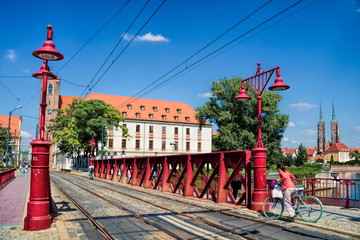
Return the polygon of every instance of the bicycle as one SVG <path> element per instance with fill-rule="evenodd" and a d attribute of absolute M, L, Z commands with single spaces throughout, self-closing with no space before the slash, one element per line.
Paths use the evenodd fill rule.
<path fill-rule="evenodd" d="M 295 204 L 293 204 L 293 208 L 295 212 L 295 216 L 299 215 L 301 219 L 307 222 L 313 223 L 318 221 L 321 217 L 323 212 L 323 206 L 320 200 L 313 196 L 309 196 L 303 197 L 304 186 L 300 185 L 296 185 L 294 193 L 295 197 Z M 273 220 L 279 219 L 283 215 L 284 209 L 284 203 L 282 198 L 273 198 L 271 195 L 264 200 L 262 207 L 262 211 L 266 218 Z"/>

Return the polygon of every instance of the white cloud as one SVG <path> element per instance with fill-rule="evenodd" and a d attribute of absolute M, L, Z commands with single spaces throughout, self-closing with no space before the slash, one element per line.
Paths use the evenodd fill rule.
<path fill-rule="evenodd" d="M 291 143 L 296 144 L 297 142 L 298 141 L 292 140 L 291 139 Z"/>
<path fill-rule="evenodd" d="M 312 108 L 316 107 L 317 106 L 312 104 L 302 102 L 298 103 L 290 104 L 291 107 L 295 107 L 297 111 L 306 111 Z"/>
<path fill-rule="evenodd" d="M 360 8 L 359 8 L 355 10 L 357 11 L 356 12 L 360 13 Z"/>
<path fill-rule="evenodd" d="M 199 93 L 198 96 L 200 97 L 207 98 L 212 97 L 212 93 L 208 92 L 204 93 Z"/>
<path fill-rule="evenodd" d="M 360 132 L 360 125 L 355 127 L 352 129 L 357 132 Z"/>
<path fill-rule="evenodd" d="M 155 42 L 167 42 L 171 41 L 167 38 L 159 34 L 155 35 L 150 32 L 146 34 L 141 36 L 137 36 L 134 40 L 140 41 Z M 134 35 L 125 33 L 127 34 L 125 34 L 123 35 L 123 39 L 129 41 L 134 37 Z"/>
<path fill-rule="evenodd" d="M 7 49 L 7 54 L 5 55 L 5 59 L 9 60 L 13 62 L 16 62 L 16 60 L 18 56 L 15 51 L 16 50 L 10 49 L 8 51 Z"/>
<path fill-rule="evenodd" d="M 288 142 L 289 140 L 289 139 L 285 137 L 282 139 L 284 142 Z"/>
<path fill-rule="evenodd" d="M 304 130 L 305 133 L 309 135 L 313 135 L 317 134 L 317 131 L 312 129 L 311 129 Z"/>
<path fill-rule="evenodd" d="M 21 137 L 26 138 L 30 138 L 33 136 L 31 134 L 25 131 L 21 131 Z"/>
<path fill-rule="evenodd" d="M 294 127 L 296 125 L 292 122 L 289 122 L 288 125 L 290 127 Z"/>

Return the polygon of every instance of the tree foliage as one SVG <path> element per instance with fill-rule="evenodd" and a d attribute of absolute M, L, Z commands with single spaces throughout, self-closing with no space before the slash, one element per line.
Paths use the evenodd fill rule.
<path fill-rule="evenodd" d="M 53 125 L 49 129 L 54 135 L 53 143 L 58 144 L 59 149 L 63 152 L 71 155 L 75 153 L 79 154 L 82 150 L 85 155 L 89 155 L 91 148 L 89 144 L 92 138 L 94 137 L 96 144 L 95 149 L 98 150 L 98 145 L 101 140 L 102 133 L 103 131 L 104 143 L 107 143 L 107 131 L 111 126 L 124 128 L 118 124 L 125 121 L 120 112 L 111 105 L 99 100 L 83 100 L 74 98 L 73 101 L 68 108 L 57 110 L 57 114 L 55 118 L 51 120 Z M 127 132 L 127 128 L 122 130 Z"/>
<path fill-rule="evenodd" d="M 217 127 L 218 135 L 213 137 L 213 147 L 215 151 L 236 150 L 247 150 L 251 149 L 255 146 L 257 137 L 257 101 L 255 93 L 251 89 L 247 89 L 247 94 L 253 98 L 248 101 L 238 101 L 233 99 L 239 92 L 241 79 L 237 78 L 227 79 L 225 78 L 218 81 L 213 81 L 211 89 L 212 95 L 204 105 L 196 109 L 198 113 L 198 116 L 216 125 Z M 280 142 L 288 122 L 288 115 L 279 113 L 278 104 L 282 98 L 278 93 L 270 92 L 263 92 L 262 97 L 262 117 L 263 141 L 268 150 L 268 160 L 270 164 L 278 162 L 281 157 L 280 146 Z"/>
<path fill-rule="evenodd" d="M 298 147 L 298 149 L 295 155 L 294 162 L 295 166 L 299 167 L 304 165 L 305 162 L 307 162 L 307 154 L 305 146 L 301 143 L 300 144 Z"/>

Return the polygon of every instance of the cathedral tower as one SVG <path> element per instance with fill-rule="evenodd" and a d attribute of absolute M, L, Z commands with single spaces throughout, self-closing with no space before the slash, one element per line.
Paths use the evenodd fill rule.
<path fill-rule="evenodd" d="M 340 143 L 340 133 L 338 123 L 336 120 L 335 113 L 334 102 L 332 102 L 332 113 L 331 130 L 331 144 L 336 143 Z"/>
<path fill-rule="evenodd" d="M 326 142 L 325 137 L 325 123 L 323 119 L 321 104 L 321 101 L 320 103 L 320 119 L 318 123 L 318 132 L 317 147 L 317 151 L 320 152 L 324 152 L 325 150 L 325 146 Z"/>

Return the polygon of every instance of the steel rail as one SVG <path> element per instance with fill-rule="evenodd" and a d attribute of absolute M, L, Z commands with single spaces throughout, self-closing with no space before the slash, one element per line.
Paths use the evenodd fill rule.
<path fill-rule="evenodd" d="M 147 194 L 161 198 L 168 199 L 175 201 L 181 202 L 181 203 L 202 208 L 220 213 L 237 218 L 251 221 L 259 223 L 265 223 L 271 226 L 280 228 L 283 231 L 295 233 L 301 235 L 320 239 L 329 240 L 329 238 L 324 237 L 306 233 L 299 231 L 295 231 L 274 222 L 271 223 L 260 220 L 252 219 L 252 218 L 226 212 L 231 209 L 215 210 L 207 207 L 194 204 L 182 201 L 176 200 L 155 194 L 149 193 L 147 191 Z M 120 194 L 137 199 L 144 202 L 148 203 L 152 205 L 171 212 L 177 214 L 188 217 L 192 219 L 197 220 L 212 227 L 218 228 L 233 234 L 239 235 L 245 238 L 252 239 L 248 236 L 244 236 L 238 233 L 233 233 L 234 230 L 229 229 L 222 226 L 210 222 L 203 219 L 186 214 L 186 212 L 181 212 L 175 211 L 142 199 L 126 194 L 115 189 L 109 188 L 102 185 L 97 184 L 92 181 L 86 181 L 96 186 L 108 189 L 109 190 L 114 191 Z M 358 235 L 353 234 L 334 229 L 330 229 L 320 226 L 314 227 L 308 224 L 296 221 L 298 222 L 291 224 L 298 224 L 304 226 L 306 226 L 309 230 L 313 230 L 317 231 L 320 229 L 329 232 L 335 232 L 342 235 L 350 237 L 358 237 Z M 138 192 L 142 193 L 144 192 L 133 188 L 126 187 L 121 185 L 113 185 L 116 186 L 120 186 Z M 74 175 L 72 175 L 76 178 L 83 180 L 85 178 Z M 113 182 L 106 181 L 99 179 L 103 182 L 112 184 Z"/>
<path fill-rule="evenodd" d="M 148 220 L 140 215 L 129 209 L 124 207 L 119 204 L 109 200 L 100 195 L 89 190 L 67 179 L 60 176 L 60 179 L 61 178 L 82 189 L 87 192 L 92 194 L 99 198 L 116 207 L 120 208 L 125 211 L 129 213 L 138 219 L 144 222 L 145 223 L 150 225 L 164 232 L 170 236 L 176 239 L 183 240 L 183 238 L 182 238 L 176 234 L 157 224 Z M 59 175 L 57 175 L 58 176 L 59 178 Z"/>

